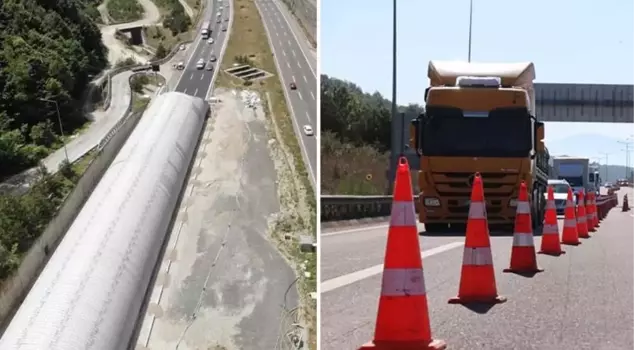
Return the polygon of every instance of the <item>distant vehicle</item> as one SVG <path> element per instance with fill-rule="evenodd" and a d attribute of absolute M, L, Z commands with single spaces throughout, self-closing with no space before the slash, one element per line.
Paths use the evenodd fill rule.
<path fill-rule="evenodd" d="M 221 17 L 222 14 L 220 10 L 218 13 L 217 11 L 217 17 Z"/>
<path fill-rule="evenodd" d="M 214 39 L 213 38 L 209 38 L 207 42 L 209 44 L 213 44 L 214 43 Z"/>
<path fill-rule="evenodd" d="M 309 125 L 304 125 L 303 128 L 304 133 L 308 136 L 312 136 L 314 133 L 312 127 Z"/>
<path fill-rule="evenodd" d="M 223 32 L 226 32 L 227 31 L 227 27 L 225 26 L 223 26 L 222 29 Z"/>
<path fill-rule="evenodd" d="M 205 61 L 202 59 L 200 59 L 198 60 L 196 65 L 197 69 L 203 69 L 205 66 Z"/>
<path fill-rule="evenodd" d="M 552 186 L 554 191 L 555 206 L 558 215 L 563 215 L 564 213 L 567 200 L 567 196 L 568 192 L 571 187 L 569 183 L 565 180 L 555 179 L 548 179 L 548 186 Z M 576 198 L 573 193 L 573 201 L 576 202 Z M 547 192 L 545 196 L 547 200 Z"/>
<path fill-rule="evenodd" d="M 229 20 L 228 16 L 226 19 L 225 17 L 225 22 L 228 22 Z"/>
<path fill-rule="evenodd" d="M 201 34 L 204 39 L 206 39 L 210 36 L 211 32 L 211 22 L 209 21 L 205 21 L 202 26 L 201 29 Z"/>
<path fill-rule="evenodd" d="M 215 67 L 211 64 L 209 64 L 206 66 L 206 70 L 208 71 L 212 71 L 214 68 Z"/>
<path fill-rule="evenodd" d="M 179 70 L 183 70 L 185 67 L 184 61 L 183 63 L 182 61 L 178 63 L 176 67 Z"/>
<path fill-rule="evenodd" d="M 219 10 L 222 11 L 223 10 L 223 6 L 221 5 L 220 4 Z"/>
<path fill-rule="evenodd" d="M 295 82 L 292 82 L 289 84 L 291 89 L 294 90 L 296 90 L 297 86 L 296 86 Z"/>
<path fill-rule="evenodd" d="M 186 46 L 183 44 L 181 44 L 179 48 L 181 51 L 186 49 Z"/>
<path fill-rule="evenodd" d="M 216 22 L 217 23 L 221 23 L 222 19 L 221 21 L 221 18 L 218 18 Z"/>
<path fill-rule="evenodd" d="M 210 62 L 216 62 L 217 58 L 213 53 L 209 59 Z"/>

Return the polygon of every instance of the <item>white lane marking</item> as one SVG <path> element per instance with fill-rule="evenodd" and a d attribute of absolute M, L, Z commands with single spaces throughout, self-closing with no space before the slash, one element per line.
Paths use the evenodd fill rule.
<path fill-rule="evenodd" d="M 306 113 L 307 118 L 309 122 L 312 122 L 311 118 L 308 112 L 309 111 L 304 112 Z"/>
<path fill-rule="evenodd" d="M 312 91 L 310 93 L 312 99 L 315 100 L 315 97 Z"/>
<path fill-rule="evenodd" d="M 291 67 L 289 62 L 286 62 L 287 67 L 290 69 Z"/>
<path fill-rule="evenodd" d="M 200 80 L 204 80 L 203 79 L 205 75 L 204 73 L 201 73 Z"/>
<path fill-rule="evenodd" d="M 292 45 L 290 40 L 287 40 L 287 43 L 290 47 Z"/>
<path fill-rule="evenodd" d="M 295 82 L 295 77 L 293 76 L 291 76 L 291 81 L 294 82 Z"/>
<path fill-rule="evenodd" d="M 352 229 L 343 230 L 330 232 L 321 234 L 320 237 L 326 237 L 339 235 L 344 234 L 359 232 L 371 230 L 388 228 L 390 226 L 387 224 L 383 224 L 385 225 L 380 225 L 363 227 Z"/>
<path fill-rule="evenodd" d="M 307 79 L 305 75 L 302 76 L 305 82 L 308 83 Z"/>
<path fill-rule="evenodd" d="M 287 17 L 280 7 L 284 5 L 282 5 L 278 4 L 278 2 L 274 0 L 272 0 L 273 4 L 284 19 L 289 31 L 291 31 L 291 32 L 297 43 L 297 44 L 302 52 L 302 53 L 309 68 L 315 77 L 317 76 L 314 69 L 313 68 L 309 62 L 307 57 L 308 57 L 303 48 L 303 45 L 300 45 L 300 41 L 294 31 L 293 31 L 288 18 Z"/>
<path fill-rule="evenodd" d="M 287 36 L 289 34 L 285 31 L 283 32 L 284 36 Z"/>
<path fill-rule="evenodd" d="M 383 264 L 379 264 L 371 267 L 325 281 L 320 283 L 320 293 L 322 294 L 354 283 L 382 273 L 383 268 Z M 426 250 L 421 252 L 422 257 L 426 258 L 449 251 L 450 250 L 463 246 L 465 242 L 453 242 L 447 244 Z"/>
<path fill-rule="evenodd" d="M 276 31 L 275 30 L 275 35 L 278 36 L 279 36 L 278 32 Z"/>
<path fill-rule="evenodd" d="M 301 70 L 302 67 L 299 61 L 296 61 L 296 63 L 299 69 L 300 68 Z"/>
<path fill-rule="evenodd" d="M 301 94 L 302 93 L 298 91 L 297 93 L 300 100 L 303 100 L 303 98 Z"/>
<path fill-rule="evenodd" d="M 194 75 L 194 73 L 191 73 L 189 80 L 192 80 Z"/>
<path fill-rule="evenodd" d="M 194 94 L 194 96 L 197 96 L 198 94 L 198 88 L 196 88 Z"/>
<path fill-rule="evenodd" d="M 187 90 L 189 89 L 185 88 L 183 92 L 183 93 L 187 94 Z"/>
<path fill-rule="evenodd" d="M 286 56 L 286 53 L 283 49 L 282 52 L 283 56 Z"/>
<path fill-rule="evenodd" d="M 291 51 L 294 57 L 296 57 L 296 53 L 294 49 L 291 49 Z"/>

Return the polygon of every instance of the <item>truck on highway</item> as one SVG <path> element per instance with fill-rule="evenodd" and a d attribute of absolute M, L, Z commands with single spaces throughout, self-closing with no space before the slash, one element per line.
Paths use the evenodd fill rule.
<path fill-rule="evenodd" d="M 550 157 L 544 142 L 544 124 L 536 119 L 534 86 L 535 72 L 533 63 L 478 63 L 430 61 L 428 67 L 429 88 L 425 90 L 425 112 L 413 121 L 410 130 L 410 146 L 415 148 L 420 159 L 418 182 L 420 190 L 418 206 L 420 222 L 424 223 L 427 232 L 459 231 L 464 229 L 468 215 L 473 180 L 476 172 L 482 175 L 489 223 L 496 230 L 512 230 L 515 216 L 518 194 L 521 181 L 525 181 L 529 191 L 534 228 L 541 225 L 546 202 L 544 197 L 549 176 Z"/>
<path fill-rule="evenodd" d="M 601 181 L 597 167 L 591 167 L 589 158 L 564 156 L 553 157 L 554 167 L 554 173 L 551 177 L 558 179 L 566 180 L 571 186 L 576 193 L 580 192 L 597 191 L 600 187 Z"/>
<path fill-rule="evenodd" d="M 205 21 L 204 21 L 201 28 L 201 34 L 203 39 L 208 39 L 211 34 L 211 21 L 207 21 L 209 20 Z"/>

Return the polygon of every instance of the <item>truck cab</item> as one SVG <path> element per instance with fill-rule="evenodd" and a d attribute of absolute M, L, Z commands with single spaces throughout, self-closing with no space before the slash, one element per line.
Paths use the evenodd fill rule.
<path fill-rule="evenodd" d="M 504 64 L 430 61 L 428 69 L 430 84 L 425 97 L 426 107 L 424 113 L 414 120 L 410 129 L 410 146 L 415 148 L 422 161 L 419 176 L 419 220 L 424 223 L 427 231 L 436 232 L 462 230 L 467 221 L 472 183 L 475 172 L 479 172 L 482 176 L 489 223 L 505 231 L 512 229 L 520 182 L 525 180 L 530 192 L 534 223 L 537 227 L 541 222 L 545 205 L 544 195 L 548 179 L 549 155 L 544 143 L 544 124 L 535 119 L 535 100 L 533 86 L 535 71 L 532 63 Z"/>

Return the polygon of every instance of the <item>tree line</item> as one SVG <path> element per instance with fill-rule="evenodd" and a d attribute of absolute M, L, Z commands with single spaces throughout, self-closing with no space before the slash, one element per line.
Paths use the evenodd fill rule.
<path fill-rule="evenodd" d="M 342 194 L 357 195 L 384 194 L 391 135 L 391 101 L 383 97 L 379 92 L 367 93 L 354 83 L 323 75 L 321 79 L 321 182 L 322 194 Z M 407 121 L 423 112 L 423 107 L 417 104 L 411 104 L 406 106 L 398 106 L 399 113 L 404 113 Z"/>

